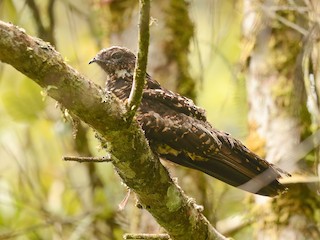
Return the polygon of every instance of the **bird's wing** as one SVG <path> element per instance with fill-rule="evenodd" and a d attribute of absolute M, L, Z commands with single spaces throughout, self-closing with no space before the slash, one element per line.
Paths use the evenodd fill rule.
<path fill-rule="evenodd" d="M 152 78 L 151 77 L 147 72 L 146 74 L 146 81 L 145 88 L 148 89 L 162 89 L 161 85 L 158 82 Z"/>
<path fill-rule="evenodd" d="M 145 94 L 137 118 L 145 132 L 147 138 L 149 139 L 151 147 L 162 157 L 175 163 L 201 171 L 234 186 L 245 190 L 263 195 L 273 196 L 286 189 L 276 180 L 281 177 L 277 170 L 273 168 L 271 164 L 262 159 L 249 150 L 239 141 L 233 138 L 229 134 L 213 129 L 210 124 L 203 120 L 195 117 L 195 111 L 196 107 L 192 107 L 189 101 L 185 102 L 179 96 L 172 93 L 163 95 L 149 91 L 147 98 Z M 263 177 L 258 177 L 263 173 Z M 245 184 L 251 180 L 250 184 Z"/>
<path fill-rule="evenodd" d="M 168 90 L 164 89 L 148 89 L 144 90 L 143 95 L 144 99 L 148 99 L 149 100 L 158 102 L 168 107 L 186 115 L 197 118 L 198 119 L 204 121 L 206 121 L 206 115 L 205 110 L 195 105 L 192 100 L 187 98 Z"/>

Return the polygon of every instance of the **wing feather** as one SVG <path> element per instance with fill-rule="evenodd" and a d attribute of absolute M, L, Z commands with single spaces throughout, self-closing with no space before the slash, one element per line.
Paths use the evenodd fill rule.
<path fill-rule="evenodd" d="M 155 93 L 149 89 L 142 102 L 137 118 L 150 142 L 151 147 L 163 158 L 184 166 L 196 169 L 236 187 L 239 187 L 245 190 L 263 195 L 274 196 L 286 189 L 276 180 L 281 177 L 278 171 L 270 164 L 256 155 L 248 149 L 239 141 L 235 139 L 228 134 L 215 129 L 201 117 L 195 118 L 195 108 L 189 108 L 190 102 L 188 101 L 183 108 L 175 103 L 183 104 L 182 100 L 179 95 L 169 92 L 162 92 L 165 96 L 163 99 L 158 93 L 158 88 Z M 259 178 L 253 181 L 258 176 L 263 173 L 266 184 Z M 251 180 L 253 187 L 242 185 Z M 170 102 L 165 100 L 170 98 Z"/>

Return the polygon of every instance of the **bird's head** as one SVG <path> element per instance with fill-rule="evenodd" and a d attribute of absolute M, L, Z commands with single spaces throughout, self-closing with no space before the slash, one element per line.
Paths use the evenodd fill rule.
<path fill-rule="evenodd" d="M 136 57 L 135 56 L 129 49 L 122 47 L 114 46 L 109 48 L 103 49 L 89 62 L 89 64 L 94 63 L 96 63 L 110 76 L 124 77 L 124 76 L 128 75 L 132 76 L 134 70 Z"/>

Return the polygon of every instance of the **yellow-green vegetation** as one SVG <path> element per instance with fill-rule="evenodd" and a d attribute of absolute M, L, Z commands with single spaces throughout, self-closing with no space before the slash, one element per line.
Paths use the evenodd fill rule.
<path fill-rule="evenodd" d="M 110 131 L 110 142 L 98 141 L 103 138 L 72 115 L 48 96 L 61 90 L 54 85 L 59 76 L 59 69 L 46 81 L 53 82 L 42 89 L 28 78 L 7 64 L 0 63 L 0 239 L 121 239 L 124 232 L 158 232 L 160 228 L 145 210 L 136 209 L 136 203 L 142 200 L 134 194 L 126 195 L 128 190 L 111 163 L 82 163 L 62 162 L 62 156 L 104 156 L 108 150 L 113 151 L 114 145 L 119 147 L 120 153 L 129 147 L 123 143 L 116 131 Z M 172 76 L 177 91 L 192 98 L 202 107 L 206 109 L 208 119 L 214 127 L 228 132 L 242 140 L 246 139 L 248 147 L 264 158 L 266 154 L 266 140 L 259 135 L 257 123 L 247 121 L 246 77 L 243 70 L 251 60 L 250 55 L 255 43 L 251 42 L 246 46 L 241 46 L 242 35 L 243 1 L 194 1 L 154 0 L 151 4 L 151 32 L 159 34 L 151 35 L 150 46 L 163 53 L 166 57 L 163 64 L 162 55 L 153 54 L 149 62 L 161 62 L 163 79 L 156 79 L 165 85 L 167 76 Z M 30 35 L 40 37 L 52 42 L 62 57 L 62 62 L 69 64 L 97 84 L 104 85 L 105 75 L 96 67 L 87 64 L 100 48 L 113 45 L 135 46 L 137 33 L 138 1 L 128 0 L 115 1 L 87 0 L 80 1 L 30 0 L 22 1 L 6 0 L 0 2 L 0 20 L 13 23 Z M 214 225 L 227 218 L 240 215 L 253 222 L 227 233 L 237 239 L 253 239 L 254 229 L 263 226 L 270 229 L 287 225 L 295 213 L 316 222 L 320 223 L 319 199 L 315 197 L 316 189 L 297 184 L 290 193 L 272 201 L 269 205 L 259 205 L 256 211 L 249 211 L 255 205 L 252 194 L 249 203 L 244 200 L 245 193 L 206 176 L 200 176 L 194 171 L 165 162 L 171 176 L 192 199 L 186 203 L 180 200 L 181 192 L 171 186 L 162 196 L 159 192 L 160 186 L 168 184 L 168 173 L 158 162 L 152 163 L 145 157 L 142 162 L 151 166 L 160 172 L 157 180 L 153 171 L 140 173 L 160 185 L 148 192 L 148 198 L 159 199 L 159 195 L 168 202 L 160 212 L 179 212 L 182 207 L 195 202 L 204 206 L 203 212 Z M 272 70 L 278 76 L 270 89 L 277 106 L 290 116 L 298 116 L 301 121 L 299 126 L 302 140 L 319 129 L 319 124 L 313 120 L 307 107 L 303 82 L 293 81 L 297 73 L 293 67 L 300 60 L 296 57 L 304 51 L 301 36 L 306 40 L 308 26 L 318 21 L 307 22 L 309 7 L 301 8 L 303 17 L 298 20 L 295 8 L 287 7 L 288 1 L 278 1 L 284 5 L 273 12 L 277 17 L 268 23 L 272 29 L 268 47 L 270 51 L 269 58 L 265 59 L 267 73 Z M 41 71 L 43 62 L 35 62 L 36 48 L 27 47 L 24 57 L 25 64 Z M 301 161 L 304 167 L 315 167 L 318 152 L 316 148 Z M 65 94 L 74 105 L 85 102 L 86 93 L 75 99 L 70 91 Z M 135 151 L 129 156 L 134 159 L 130 163 L 115 158 L 116 164 L 135 168 Z M 100 87 L 96 97 L 101 104 L 111 100 Z M 130 170 L 118 173 L 124 178 L 133 179 L 138 175 Z M 121 122 L 110 121 L 100 129 L 116 129 Z M 95 120 L 102 123 L 112 109 L 108 109 Z M 39 41 L 42 51 L 51 50 L 48 44 Z M 138 204 L 149 210 L 154 210 L 157 206 Z M 139 134 L 130 139 L 132 143 L 139 141 Z M 311 236 L 320 224 L 311 226 Z M 302 104 L 298 107 L 290 108 L 294 101 Z M 148 156 L 147 147 L 139 150 Z M 81 82 L 73 82 L 74 86 L 81 88 Z M 90 111 L 82 113 L 85 117 L 90 118 Z M 287 32 L 287 22 L 294 23 Z M 117 105 L 121 112 L 125 112 L 125 107 Z M 257 9 L 264 1 L 257 1 Z M 132 133 L 125 124 L 126 133 Z M 274 210 L 271 214 L 263 209 Z M 202 206 L 195 210 L 202 212 Z M 198 219 L 192 219 L 195 226 Z"/>

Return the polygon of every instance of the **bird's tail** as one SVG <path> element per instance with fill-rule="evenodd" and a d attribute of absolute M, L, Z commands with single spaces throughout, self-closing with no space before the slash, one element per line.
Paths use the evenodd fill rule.
<path fill-rule="evenodd" d="M 228 142 L 230 146 L 225 142 L 222 145 L 220 153 L 209 156 L 206 160 L 198 161 L 193 160 L 184 154 L 180 154 L 176 156 L 171 155 L 163 156 L 164 158 L 181 165 L 201 171 L 228 184 L 246 191 L 257 194 L 267 196 L 275 196 L 287 190 L 277 179 L 281 178 L 281 173 L 288 174 L 270 164 L 249 150 L 238 140 L 233 139 L 232 143 Z"/>

